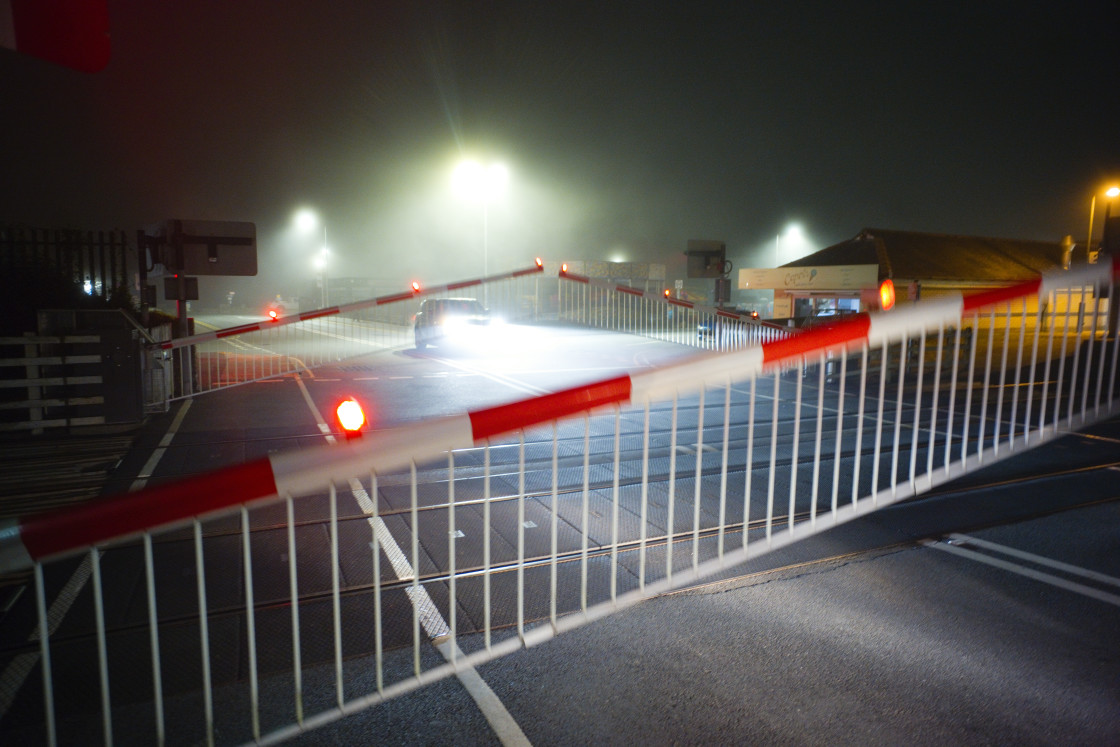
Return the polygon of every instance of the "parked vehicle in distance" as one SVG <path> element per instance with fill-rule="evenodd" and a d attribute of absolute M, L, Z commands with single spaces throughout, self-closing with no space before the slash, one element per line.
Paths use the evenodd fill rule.
<path fill-rule="evenodd" d="M 463 344 L 471 345 L 478 341 L 480 334 L 488 328 L 491 322 L 490 312 L 476 299 L 470 298 L 431 298 L 423 300 L 414 320 L 414 331 L 415 347 L 421 350 L 431 345 Z"/>

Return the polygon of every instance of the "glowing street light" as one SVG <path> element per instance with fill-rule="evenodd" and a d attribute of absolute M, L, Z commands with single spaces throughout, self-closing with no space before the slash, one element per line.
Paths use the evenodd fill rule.
<path fill-rule="evenodd" d="M 1093 193 L 1091 200 L 1089 218 L 1089 224 L 1086 242 L 1086 248 L 1090 262 L 1095 262 L 1095 256 L 1092 250 L 1092 240 L 1094 220 L 1095 205 L 1097 193 Z M 1105 211 L 1104 226 L 1102 229 L 1102 239 L 1101 243 L 1103 247 L 1109 217 L 1111 204 L 1111 200 L 1120 195 L 1120 186 L 1112 186 L 1105 190 L 1104 194 L 1109 200 L 1105 206 Z"/>
<path fill-rule="evenodd" d="M 314 257 L 312 261 L 320 275 L 319 279 L 321 291 L 321 306 L 325 308 L 328 304 L 329 300 L 327 285 L 327 267 L 330 251 L 327 240 L 327 229 L 325 223 L 321 221 L 317 213 L 311 209 L 303 208 L 295 213 L 294 220 L 296 228 L 301 234 L 309 234 L 322 225 L 323 241 L 319 251 Z"/>
<path fill-rule="evenodd" d="M 483 212 L 483 243 L 484 277 L 488 275 L 488 211 L 491 200 L 503 191 L 509 179 L 508 167 L 498 161 L 485 166 L 476 161 L 468 159 L 459 163 L 452 175 L 453 184 L 460 193 L 466 196 L 481 199 Z"/>

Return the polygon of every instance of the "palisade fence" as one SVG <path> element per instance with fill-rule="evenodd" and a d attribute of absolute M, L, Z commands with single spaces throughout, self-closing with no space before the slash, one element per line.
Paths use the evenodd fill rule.
<path fill-rule="evenodd" d="M 20 744 L 88 741 L 190 744 L 283 741 L 580 626 L 925 491 L 1117 413 L 1119 341 L 1104 314 L 1120 270 L 1118 264 L 1085 267 L 975 296 L 948 296 L 849 319 L 729 353 L 706 351 L 672 364 L 458 415 L 408 423 L 348 441 L 269 455 L 237 466 L 0 527 L 0 573 L 30 573 L 33 587 L 0 621 L 0 739 Z M 1062 294 L 1082 300 L 1053 313 Z"/>
<path fill-rule="evenodd" d="M 11 277 L 24 271 L 54 270 L 71 280 L 89 295 L 108 300 L 116 289 L 133 287 L 135 266 L 134 242 L 130 245 L 127 232 L 118 230 L 43 229 L 0 223 L 0 277 Z"/>

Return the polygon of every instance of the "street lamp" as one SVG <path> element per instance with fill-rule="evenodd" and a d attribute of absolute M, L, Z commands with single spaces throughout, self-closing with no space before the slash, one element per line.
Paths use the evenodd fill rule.
<path fill-rule="evenodd" d="M 304 208 L 296 212 L 294 219 L 297 230 L 301 233 L 306 234 L 316 230 L 322 224 L 323 242 L 318 253 L 313 259 L 313 264 L 319 271 L 320 275 L 319 279 L 321 291 L 321 305 L 324 309 L 329 301 L 329 295 L 327 287 L 327 266 L 330 252 L 327 240 L 327 229 L 325 224 L 312 209 Z"/>
<path fill-rule="evenodd" d="M 453 172 L 453 182 L 458 191 L 467 196 L 476 197 L 482 201 L 483 223 L 483 243 L 484 277 L 488 275 L 488 213 L 490 201 L 503 190 L 509 178 L 508 168 L 498 161 L 485 166 L 476 161 L 468 159 L 460 162 Z"/>
<path fill-rule="evenodd" d="M 1096 193 L 1094 193 L 1091 199 L 1088 230 L 1086 242 L 1086 250 L 1090 263 L 1095 262 L 1095 256 L 1092 250 L 1092 239 L 1094 220 Z M 1111 186 L 1103 192 L 1109 200 L 1106 204 L 1104 226 L 1102 229 L 1102 245 L 1103 247 L 1110 212 L 1111 200 L 1120 195 L 1120 186 Z"/>

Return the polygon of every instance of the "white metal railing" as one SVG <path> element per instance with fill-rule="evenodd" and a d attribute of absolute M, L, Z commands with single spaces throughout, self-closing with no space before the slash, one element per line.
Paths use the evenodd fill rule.
<path fill-rule="evenodd" d="M 409 424 L 331 446 L 279 454 L 228 469 L 0 528 L 0 572 L 30 571 L 35 593 L 6 618 L 0 665 L 29 681 L 15 696 L 0 695 L 0 738 L 13 743 L 85 741 L 99 729 L 107 743 L 124 730 L 154 742 L 276 742 L 563 632 L 923 491 L 1117 412 L 1117 341 L 1100 313 L 1079 327 L 1074 310 L 1043 313 L 1041 303 L 1072 287 L 1104 308 L 1118 268 L 1091 266 L 1001 291 L 920 302 L 729 353 L 707 353 L 667 366 L 456 416 Z M 58 606 L 75 606 L 62 625 Z"/>
<path fill-rule="evenodd" d="M 559 271 L 558 317 L 561 321 L 634 334 L 710 350 L 735 350 L 761 344 L 796 334 L 798 330 L 759 320 L 751 316 L 713 307 L 707 307 L 677 298 L 592 278 L 570 272 L 564 267 Z"/>
<path fill-rule="evenodd" d="M 202 393 L 307 370 L 379 350 L 408 347 L 414 343 L 412 321 L 423 299 L 467 295 L 483 300 L 491 311 L 513 321 L 532 321 L 537 318 L 540 274 L 544 265 L 539 261 L 528 269 L 430 288 L 419 287 L 397 294 L 325 308 L 153 344 L 150 349 L 171 363 L 172 381 L 168 399 L 172 401 Z"/>

